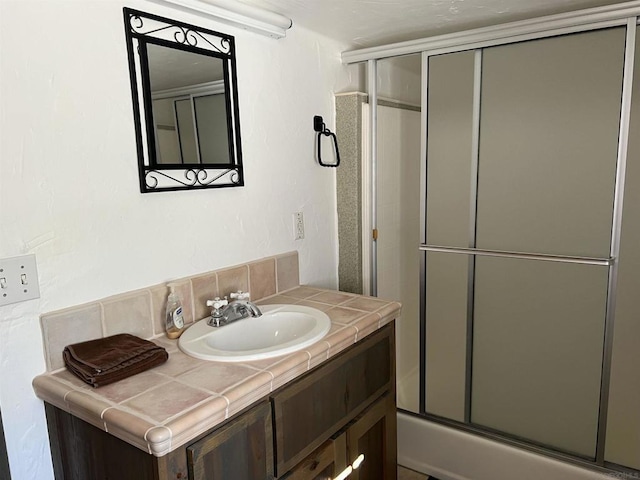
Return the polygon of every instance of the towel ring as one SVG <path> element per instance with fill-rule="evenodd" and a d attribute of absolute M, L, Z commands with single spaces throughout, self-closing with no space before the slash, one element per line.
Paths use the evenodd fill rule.
<path fill-rule="evenodd" d="M 313 125 L 314 131 L 317 132 L 317 159 L 319 164 L 324 167 L 332 167 L 334 168 L 340 166 L 340 157 L 337 139 L 336 135 L 328 129 L 323 121 L 322 116 L 314 116 Z M 332 138 L 336 159 L 336 164 L 327 164 L 322 161 L 321 146 L 322 141 L 322 136 L 327 136 Z"/>

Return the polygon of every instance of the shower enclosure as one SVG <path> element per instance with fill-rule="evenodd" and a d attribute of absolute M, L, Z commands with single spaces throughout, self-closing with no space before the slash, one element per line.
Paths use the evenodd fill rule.
<path fill-rule="evenodd" d="M 363 273 L 363 291 L 405 302 L 402 317 L 398 322 L 398 404 L 416 426 L 421 422 L 469 433 L 594 470 L 616 472 L 624 478 L 640 478 L 640 377 L 636 373 L 640 358 L 640 208 L 640 35 L 637 18 L 640 8 L 635 1 L 629 10 L 599 9 L 575 16 L 562 16 L 426 41 L 421 50 L 421 121 L 418 133 L 400 114 L 390 115 L 377 99 L 383 88 L 389 53 L 367 60 L 369 104 L 363 110 Z M 466 478 L 436 464 L 439 455 L 432 455 L 433 461 L 414 462 L 444 476 Z M 420 154 L 398 153 L 397 146 L 421 142 Z M 396 53 L 419 52 L 419 44 Z M 345 61 L 363 61 L 355 52 Z"/>

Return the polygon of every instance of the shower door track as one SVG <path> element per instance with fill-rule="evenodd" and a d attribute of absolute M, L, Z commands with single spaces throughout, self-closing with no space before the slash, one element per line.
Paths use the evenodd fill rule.
<path fill-rule="evenodd" d="M 589 457 L 565 452 L 546 445 L 541 444 L 483 426 L 477 426 L 472 423 L 461 422 L 425 412 L 418 413 L 398 407 L 398 411 L 411 416 L 423 419 L 470 434 L 498 442 L 543 456 L 605 474 L 614 475 L 618 478 L 626 478 L 619 475 L 628 473 L 630 478 L 637 478 L 640 472 L 611 462 L 596 463 Z"/>

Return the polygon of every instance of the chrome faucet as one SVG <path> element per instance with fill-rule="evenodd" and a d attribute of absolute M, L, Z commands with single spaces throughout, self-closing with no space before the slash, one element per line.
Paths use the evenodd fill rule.
<path fill-rule="evenodd" d="M 213 307 L 210 318 L 207 323 L 211 326 L 218 327 L 232 323 L 238 320 L 250 317 L 258 317 L 263 314 L 257 306 L 249 300 L 250 296 L 249 292 L 238 291 L 230 294 L 232 300 L 230 303 L 225 296 L 224 300 L 217 297 L 213 300 L 206 301 L 207 306 Z"/>

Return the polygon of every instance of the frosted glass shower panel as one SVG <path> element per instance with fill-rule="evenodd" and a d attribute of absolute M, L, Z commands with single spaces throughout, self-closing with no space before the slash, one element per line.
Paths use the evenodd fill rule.
<path fill-rule="evenodd" d="M 487 48 L 483 50 L 477 221 L 477 248 L 574 256 L 609 257 L 621 97 L 625 36 L 625 28 L 609 29 Z"/>
<path fill-rule="evenodd" d="M 430 57 L 429 62 L 428 100 L 429 104 L 428 115 L 427 188 L 427 244 L 440 245 L 462 247 L 469 247 L 470 192 L 472 168 L 473 108 L 474 78 L 474 51 L 470 51 Z"/>
<path fill-rule="evenodd" d="M 228 164 L 230 155 L 229 150 L 229 137 L 227 125 L 226 102 L 224 94 L 217 94 L 213 95 L 207 95 L 194 98 L 194 105 L 197 129 L 197 136 L 201 159 L 201 163 L 212 164 Z"/>
<path fill-rule="evenodd" d="M 608 266 L 599 266 L 506 258 L 476 257 L 471 419 L 473 423 L 554 448 L 591 458 L 595 456 L 607 294 Z"/>
<path fill-rule="evenodd" d="M 175 108 L 178 127 L 179 142 L 181 154 L 182 163 L 199 163 L 198 160 L 197 146 L 195 142 L 195 128 L 193 120 L 193 113 L 191 99 L 183 99 L 175 102 Z"/>
<path fill-rule="evenodd" d="M 469 256 L 463 255 L 427 252 L 426 301 L 426 371 L 425 375 L 426 393 L 426 409 L 428 413 L 459 421 L 465 421 L 466 348 L 467 344 L 467 306 L 469 263 Z"/>

